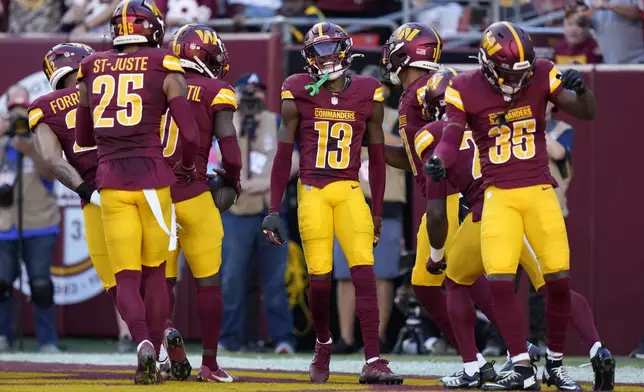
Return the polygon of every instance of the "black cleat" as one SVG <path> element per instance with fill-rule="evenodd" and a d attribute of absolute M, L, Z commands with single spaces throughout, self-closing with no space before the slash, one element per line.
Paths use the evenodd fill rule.
<path fill-rule="evenodd" d="M 446 378 L 446 381 L 444 381 L 444 387 L 447 389 L 476 389 L 481 385 L 479 372 L 477 372 L 470 376 L 464 371 L 457 377 Z"/>
<path fill-rule="evenodd" d="M 541 357 L 540 355 L 540 351 L 539 347 L 527 341 L 527 351 L 530 357 L 530 362 L 533 364 L 539 362 Z M 503 376 L 503 374 L 508 372 L 512 370 L 513 364 L 509 356 L 507 360 L 499 372 L 499 376 Z"/>
<path fill-rule="evenodd" d="M 509 371 L 499 376 L 496 380 L 487 382 L 482 385 L 481 389 L 490 391 L 505 390 L 519 390 L 540 391 L 540 385 L 537 379 L 536 372 L 537 374 L 536 366 L 532 365 L 530 366 L 518 366 L 514 367 Z"/>
<path fill-rule="evenodd" d="M 480 383 L 479 388 L 483 384 L 487 382 L 496 380 L 498 376 L 494 367 L 495 361 L 490 361 L 485 363 L 479 370 Z"/>
<path fill-rule="evenodd" d="M 146 340 L 141 343 L 138 349 L 137 356 L 137 361 L 138 363 L 134 378 L 135 385 L 143 385 L 156 384 L 163 381 L 156 367 L 156 352 L 152 343 Z"/>
<path fill-rule="evenodd" d="M 478 372 L 480 381 L 477 387 L 479 387 L 486 382 L 495 380 L 498 376 L 494 367 L 495 361 L 491 361 L 486 363 L 481 367 L 480 367 Z M 448 376 L 442 377 L 439 381 L 446 385 L 452 383 L 451 380 L 461 378 L 465 373 L 463 367 L 456 372 Z"/>
<path fill-rule="evenodd" d="M 581 387 L 575 382 L 571 378 L 560 360 L 555 361 L 547 360 L 543 373 L 542 382 L 550 386 L 555 386 L 560 391 L 582 391 Z"/>
<path fill-rule="evenodd" d="M 593 391 L 613 391 L 615 382 L 614 380 L 616 363 L 614 358 L 609 350 L 603 346 L 598 349 L 598 350 L 595 356 L 590 360 L 595 374 L 595 378 L 593 386 Z"/>
<path fill-rule="evenodd" d="M 192 368 L 186 356 L 184 344 L 182 337 L 178 330 L 171 328 L 166 328 L 164 335 L 163 344 L 165 347 L 168 354 L 170 365 L 170 370 L 172 378 L 179 381 L 183 381 L 189 378 Z"/>

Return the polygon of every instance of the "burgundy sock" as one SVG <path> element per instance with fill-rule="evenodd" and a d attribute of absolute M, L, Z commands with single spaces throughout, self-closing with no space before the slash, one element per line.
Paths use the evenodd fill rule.
<path fill-rule="evenodd" d="M 162 343 L 168 309 L 168 299 L 166 287 L 165 270 L 165 261 L 159 267 L 152 267 L 142 266 L 142 284 L 145 291 L 145 299 L 144 297 L 146 320 L 151 341 L 155 348 L 158 356 Z"/>
<path fill-rule="evenodd" d="M 217 356 L 217 351 L 222 320 L 223 307 L 221 286 L 207 286 L 205 287 L 198 287 L 197 292 L 197 311 L 202 331 L 202 348 L 203 352 L 202 359 L 202 366 L 207 366 L 210 370 L 214 371 L 218 369 Z"/>
<path fill-rule="evenodd" d="M 601 340 L 596 328 L 592 312 L 586 298 L 577 292 L 571 290 L 571 313 L 570 322 L 573 327 L 581 336 L 584 341 L 590 346 Z"/>
<path fill-rule="evenodd" d="M 146 322 L 146 310 L 139 291 L 141 283 L 141 272 L 132 270 L 124 270 L 115 274 L 118 289 L 116 293 L 117 303 L 117 308 L 126 324 L 134 341 L 137 346 L 144 340 L 150 340 L 148 329 Z"/>
<path fill-rule="evenodd" d="M 174 316 L 175 296 L 174 292 L 175 282 L 174 282 L 166 278 L 166 288 L 169 304 L 166 323 L 166 327 L 170 328 L 174 328 L 174 324 L 173 322 Z"/>
<path fill-rule="evenodd" d="M 547 345 L 550 350 L 559 353 L 563 353 L 565 345 L 567 328 L 571 317 L 571 304 L 570 279 L 567 277 L 546 282 L 546 313 L 547 335 Z"/>
<path fill-rule="evenodd" d="M 481 275 L 470 288 L 470 294 L 472 299 L 476 305 L 495 327 L 497 326 L 496 321 L 496 315 L 494 309 L 490 288 L 490 284 L 487 278 L 483 275 Z"/>
<path fill-rule="evenodd" d="M 360 325 L 364 347 L 364 351 L 365 359 L 378 358 L 380 354 L 379 327 L 379 313 L 375 274 L 372 265 L 359 265 L 351 268 L 351 274 L 352 280 L 355 290 L 356 312 Z"/>
<path fill-rule="evenodd" d="M 477 355 L 478 351 L 475 339 L 476 313 L 470 292 L 470 287 L 458 284 L 448 278 L 446 279 L 447 299 L 447 308 L 451 324 L 463 362 L 465 363 L 477 361 Z"/>
<path fill-rule="evenodd" d="M 330 303 L 331 279 L 313 279 L 309 278 L 309 297 L 308 301 L 314 328 L 318 341 L 322 343 L 328 342 L 330 338 L 329 322 L 330 318 Z"/>
<path fill-rule="evenodd" d="M 446 297 L 441 287 L 437 286 L 418 286 L 414 285 L 413 290 L 418 300 L 428 313 L 432 320 L 452 346 L 458 349 L 458 345 L 454 335 L 447 310 Z"/>
<path fill-rule="evenodd" d="M 514 290 L 514 281 L 493 280 L 489 282 L 497 323 L 497 327 L 504 339 L 511 357 L 526 353 L 526 339 L 522 313 L 517 300 Z"/>

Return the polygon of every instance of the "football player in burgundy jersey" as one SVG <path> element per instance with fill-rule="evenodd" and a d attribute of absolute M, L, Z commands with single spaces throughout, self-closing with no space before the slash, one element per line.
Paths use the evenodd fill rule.
<path fill-rule="evenodd" d="M 222 155 L 225 183 L 239 191 L 240 170 L 242 166 L 240 149 L 232 119 L 238 104 L 234 89 L 227 83 L 221 80 L 229 68 L 228 53 L 222 41 L 213 29 L 204 24 L 189 24 L 182 27 L 171 37 L 168 46 L 180 59 L 188 86 L 188 98 L 199 129 L 199 147 L 195 161 L 196 177 L 189 183 L 178 183 L 171 187 L 172 200 L 175 204 L 177 220 L 180 227 L 179 246 L 167 260 L 166 276 L 170 301 L 170 317 L 174 306 L 174 287 L 178 273 L 178 259 L 181 248 L 197 284 L 197 312 L 203 333 L 202 344 L 202 364 L 197 377 L 198 381 L 232 382 L 233 378 L 217 364 L 217 352 L 223 309 L 219 270 L 221 266 L 222 241 L 224 233 L 220 214 L 214 203 L 206 176 L 207 166 L 213 135 L 217 137 Z M 166 331 L 164 342 L 168 350 L 172 373 L 175 378 L 187 377 L 189 373 L 182 341 L 171 338 L 178 334 L 171 325 Z M 172 166 L 181 160 L 181 150 L 178 146 L 178 128 L 169 113 L 162 125 L 162 138 L 165 146 L 164 155 L 168 163 Z"/>
<path fill-rule="evenodd" d="M 536 390 L 540 388 L 526 348 L 520 309 L 514 291 L 514 279 L 525 236 L 531 244 L 540 263 L 546 283 L 546 311 L 548 331 L 548 349 L 543 381 L 562 390 L 577 391 L 580 387 L 569 377 L 562 363 L 567 328 L 571 311 L 571 297 L 569 279 L 569 251 L 565 225 L 549 171 L 545 140 L 545 106 L 548 100 L 577 118 L 591 120 L 595 115 L 595 100 L 576 70 L 569 69 L 562 76 L 552 62 L 536 58 L 531 40 L 526 32 L 512 23 L 498 22 L 487 28 L 482 38 L 479 54 L 481 68 L 454 77 L 445 93 L 446 110 L 448 121 L 441 139 L 425 167 L 429 175 L 436 180 L 442 179 L 446 169 L 454 166 L 467 124 L 479 150 L 485 198 L 481 221 L 481 243 L 483 264 L 490 281 L 497 325 L 508 347 L 514 368 L 496 381 L 485 383 L 482 388 L 489 390 Z"/>
<path fill-rule="evenodd" d="M 81 148 L 75 142 L 75 122 L 78 99 L 78 89 L 76 85 L 76 74 L 80 61 L 94 52 L 92 48 L 86 45 L 74 43 L 65 43 L 54 46 L 46 54 L 43 61 L 43 70 L 54 91 L 37 98 L 29 108 L 29 125 L 36 138 L 40 151 L 49 167 L 55 175 L 57 180 L 80 196 L 83 209 L 85 232 L 90 257 L 106 291 L 115 300 L 115 287 L 116 283 L 108 255 L 102 226 L 99 194 L 96 189 L 96 176 L 97 160 L 96 147 Z"/>
<path fill-rule="evenodd" d="M 282 122 L 278 136 L 279 143 L 271 174 L 271 191 L 269 215 L 264 219 L 263 228 L 270 242 L 281 245 L 284 237 L 279 214 L 281 201 L 289 176 L 294 143 L 299 140 L 300 156 L 300 179 L 298 187 L 298 215 L 299 229 L 309 274 L 309 304 L 317 337 L 314 356 L 309 372 L 312 382 L 324 383 L 328 380 L 332 343 L 329 327 L 329 317 L 333 242 L 336 235 L 348 261 L 356 294 L 356 311 L 362 331 L 366 362 L 360 376 L 360 383 L 401 384 L 404 378 L 392 373 L 386 360 L 381 359 L 378 334 L 379 314 L 375 284 L 373 247 L 377 245 L 381 228 L 385 180 L 382 87 L 375 78 L 367 76 L 349 76 L 345 74 L 352 61 L 352 41 L 344 29 L 332 23 L 322 22 L 313 26 L 306 34 L 302 54 L 307 62 L 306 73 L 292 75 L 285 80 L 282 89 Z M 360 154 L 364 137 L 369 151 L 369 177 L 373 204 L 371 213 L 359 185 Z"/>
<path fill-rule="evenodd" d="M 176 235 L 170 188 L 177 180 L 188 182 L 195 176 L 194 164 L 198 146 L 197 126 L 186 97 L 187 88 L 179 58 L 170 51 L 160 48 L 164 34 L 163 16 L 152 2 L 145 0 L 123 0 L 116 8 L 110 20 L 113 49 L 93 54 L 83 59 L 78 70 L 79 102 L 76 117 L 76 142 L 81 147 L 97 146 L 98 163 L 97 184 L 101 194 L 101 211 L 108 252 L 117 283 L 117 305 L 137 345 L 138 367 L 135 376 L 135 383 L 148 384 L 157 382 L 156 357 L 161 347 L 168 307 L 164 261 L 168 256 L 168 250 L 176 249 Z M 159 136 L 161 119 L 168 107 L 180 130 L 182 160 L 175 165 L 174 172 L 164 159 L 162 146 Z M 141 286 L 145 292 L 145 303 L 140 294 Z"/>
<path fill-rule="evenodd" d="M 429 238 L 432 248 L 440 249 L 444 247 L 449 225 L 446 208 L 446 181 L 456 188 L 465 197 L 470 212 L 459 228 L 443 260 L 429 260 L 427 269 L 437 273 L 446 267 L 447 307 L 465 368 L 455 377 L 442 379 L 446 387 L 456 389 L 479 386 L 486 381 L 491 380 L 494 373 L 477 351 L 474 334 L 476 316 L 470 293 L 473 283 L 478 279 L 483 279 L 484 268 L 480 249 L 480 221 L 484 199 L 483 182 L 478 150 L 472 136 L 472 130 L 466 130 L 455 163 L 446 173 L 446 180 L 438 182 L 427 180 L 428 192 L 435 196 L 428 201 L 428 226 L 431 230 Z M 610 352 L 601 344 L 588 303 L 584 297 L 572 291 L 572 304 L 571 326 L 577 330 L 590 348 L 591 358 L 596 376 L 593 390 L 612 390 L 614 386 L 614 361 Z M 416 152 L 425 163 L 433 152 L 442 135 L 442 131 L 448 120 L 445 115 L 445 91 L 450 81 L 458 73 L 449 71 L 436 73 L 428 83 L 424 101 L 430 122 L 417 133 L 415 140 Z M 545 292 L 545 280 L 527 240 L 521 251 L 520 262 L 536 290 Z M 496 322 L 493 309 L 480 308 L 492 321 Z M 501 372 L 511 371 L 511 362 Z"/>
<path fill-rule="evenodd" d="M 385 147 L 385 157 L 388 165 L 404 170 L 411 171 L 423 198 L 427 198 L 425 178 L 423 174 L 422 163 L 414 151 L 414 137 L 417 131 L 429 121 L 422 114 L 422 96 L 429 78 L 440 69 L 439 63 L 442 50 L 442 41 L 437 32 L 425 25 L 418 23 L 409 23 L 401 26 L 394 32 L 383 47 L 381 66 L 385 74 L 393 83 L 402 86 L 404 90 L 400 98 L 398 109 L 399 115 L 399 130 L 403 145 Z M 430 254 L 430 248 L 426 225 L 426 215 L 424 215 L 417 231 L 417 237 L 415 265 L 412 271 L 412 287 L 419 301 L 446 338 L 456 347 L 456 342 L 454 338 L 446 308 L 445 295 L 441 287 L 444 279 L 444 275 L 432 275 L 424 267 Z M 458 192 L 450 186 L 450 196 L 448 200 L 449 217 L 452 222 L 452 231 L 448 237 L 450 241 L 458 224 Z"/>

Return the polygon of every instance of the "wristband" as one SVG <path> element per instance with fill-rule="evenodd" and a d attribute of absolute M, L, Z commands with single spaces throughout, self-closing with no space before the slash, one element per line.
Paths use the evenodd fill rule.
<path fill-rule="evenodd" d="M 432 247 L 430 247 L 430 256 L 433 261 L 439 261 L 443 259 L 444 257 L 444 248 L 438 249 L 436 249 Z"/>

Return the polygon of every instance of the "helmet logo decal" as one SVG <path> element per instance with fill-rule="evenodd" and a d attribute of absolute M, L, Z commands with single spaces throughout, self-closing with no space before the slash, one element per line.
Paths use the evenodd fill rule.
<path fill-rule="evenodd" d="M 50 56 L 45 58 L 46 68 L 46 74 L 49 79 L 53 73 L 57 68 L 54 62 L 53 61 L 55 58 L 55 56 Z"/>
<path fill-rule="evenodd" d="M 438 73 L 433 75 L 427 83 L 427 86 L 432 90 L 436 90 L 437 88 L 444 76 L 443 74 Z"/>
<path fill-rule="evenodd" d="M 204 45 L 208 45 L 212 43 L 213 45 L 217 46 L 217 43 L 218 39 L 216 33 L 213 31 L 205 30 L 207 31 L 199 30 L 195 30 L 195 32 L 199 37 L 203 43 Z"/>
<path fill-rule="evenodd" d="M 420 32 L 420 29 L 413 29 L 413 30 L 409 27 L 405 27 L 404 29 L 400 29 L 400 30 L 397 35 L 397 39 L 400 40 L 412 41 Z"/>
<path fill-rule="evenodd" d="M 502 49 L 502 47 L 496 40 L 492 35 L 492 31 L 488 31 L 485 35 L 482 40 L 482 46 L 486 53 L 488 57 L 492 56 L 500 50 Z"/>

